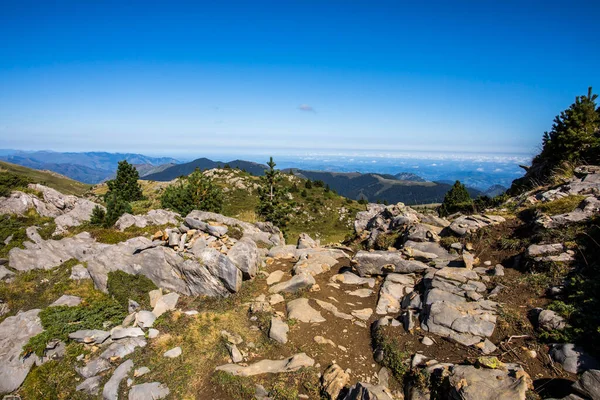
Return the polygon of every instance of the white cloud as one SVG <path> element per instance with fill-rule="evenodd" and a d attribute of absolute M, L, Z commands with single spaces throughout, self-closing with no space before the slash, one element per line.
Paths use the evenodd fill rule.
<path fill-rule="evenodd" d="M 316 110 L 311 106 L 307 104 L 300 104 L 302 105 L 298 106 L 298 109 L 305 112 L 316 112 Z"/>
<path fill-rule="evenodd" d="M 484 172 L 484 169 L 480 167 L 480 168 L 475 169 L 479 172 Z"/>

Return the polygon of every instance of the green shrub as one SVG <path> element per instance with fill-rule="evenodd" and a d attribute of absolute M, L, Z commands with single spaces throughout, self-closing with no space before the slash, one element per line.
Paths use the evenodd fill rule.
<path fill-rule="evenodd" d="M 261 179 L 262 184 L 259 188 L 258 192 L 259 196 L 259 203 L 257 209 L 257 214 L 261 216 L 264 220 L 272 223 L 284 231 L 290 219 L 291 208 L 286 197 L 287 189 L 283 183 L 281 171 L 275 170 L 276 165 L 271 156 L 268 163 L 269 169 L 265 171 L 265 175 Z"/>
<path fill-rule="evenodd" d="M 186 215 L 194 210 L 199 210 L 215 212 L 222 211 L 223 197 L 222 191 L 214 184 L 212 180 L 203 175 L 198 169 L 186 178 L 182 178 L 178 184 L 167 187 L 161 197 L 161 203 L 162 207 L 178 212 L 182 215 Z"/>
<path fill-rule="evenodd" d="M 107 210 L 103 220 L 103 226 L 107 228 L 112 227 L 121 216 L 126 213 L 132 213 L 132 209 L 130 203 L 123 198 L 119 197 L 118 193 L 113 193 L 109 192 L 106 201 L 107 201 L 106 206 Z"/>
<path fill-rule="evenodd" d="M 29 178 L 11 173 L 7 172 L 0 172 L 0 197 L 5 197 L 9 196 L 12 191 L 16 189 L 21 189 L 26 188 L 28 184 L 33 182 Z"/>
<path fill-rule="evenodd" d="M 402 383 L 405 375 L 409 370 L 408 366 L 405 362 L 406 359 L 410 357 L 410 353 L 401 349 L 399 341 L 393 335 L 387 334 L 383 328 L 378 328 L 374 331 L 373 338 L 374 344 L 376 348 L 382 351 L 383 357 L 381 364 L 388 368 L 392 373 L 398 382 Z"/>
<path fill-rule="evenodd" d="M 61 306 L 49 307 L 41 311 L 39 315 L 44 328 L 43 332 L 31 338 L 27 344 L 23 347 L 23 353 L 28 354 L 33 353 L 42 356 L 48 342 L 55 339 L 67 342 L 69 334 L 78 330 L 87 329 L 105 329 L 103 324 L 107 321 L 114 325 L 120 324 L 127 314 L 125 309 L 119 303 L 112 299 L 105 298 L 94 302 L 90 304 L 84 304 L 72 307 L 66 306 Z"/>
<path fill-rule="evenodd" d="M 150 307 L 148 292 L 157 289 L 156 285 L 148 278 L 143 275 L 131 275 L 119 270 L 108 272 L 107 288 L 109 295 L 117 301 L 123 308 L 127 309 L 128 305 L 128 300 L 131 299 L 139 303 L 142 308 L 149 309 Z"/>

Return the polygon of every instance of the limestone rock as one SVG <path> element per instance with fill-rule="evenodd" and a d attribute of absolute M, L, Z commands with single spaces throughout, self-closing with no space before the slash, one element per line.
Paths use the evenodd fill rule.
<path fill-rule="evenodd" d="M 247 366 L 243 366 L 235 364 L 228 364 L 217 367 L 216 370 L 226 372 L 238 376 L 252 376 L 267 373 L 278 373 L 293 372 L 304 367 L 312 367 L 315 361 L 304 353 L 299 353 L 289 358 L 280 360 L 270 360 L 266 359 Z"/>
<path fill-rule="evenodd" d="M 401 253 L 397 252 L 379 251 L 361 251 L 355 254 L 353 261 L 356 265 L 355 267 L 360 276 L 379 275 L 384 275 L 388 273 L 402 273 L 421 272 L 426 270 L 430 267 L 420 261 L 408 260 L 404 259 Z"/>
<path fill-rule="evenodd" d="M 271 285 L 280 282 L 284 275 L 284 271 L 280 270 L 275 270 L 277 271 L 274 271 L 268 276 L 266 281 L 267 285 Z"/>
<path fill-rule="evenodd" d="M 73 332 L 68 335 L 69 339 L 82 343 L 91 344 L 89 343 L 101 344 L 105 341 L 110 337 L 110 333 L 106 331 L 100 330 L 78 330 L 80 331 Z"/>
<path fill-rule="evenodd" d="M 80 384 L 76 387 L 76 391 L 82 391 L 88 395 L 97 396 L 98 392 L 99 392 L 100 386 L 102 380 L 102 376 L 93 376 L 86 379 Z"/>
<path fill-rule="evenodd" d="M 321 379 L 323 390 L 327 394 L 330 399 L 337 400 L 341 390 L 349 383 L 350 379 L 349 374 L 344 371 L 338 364 L 333 364 L 325 370 Z"/>
<path fill-rule="evenodd" d="M 157 400 L 166 398 L 170 393 L 170 392 L 167 386 L 158 382 L 151 382 L 132 386 L 129 392 L 128 399 L 131 400 L 149 400 L 147 399 Z"/>
<path fill-rule="evenodd" d="M 277 293 L 282 292 L 293 293 L 305 288 L 309 288 L 315 284 L 316 282 L 313 276 L 309 274 L 305 273 L 301 273 L 301 274 L 293 276 L 290 280 L 273 285 L 269 290 L 270 293 Z"/>
<path fill-rule="evenodd" d="M 580 373 L 590 369 L 599 369 L 600 365 L 598 361 L 583 351 L 583 349 L 573 344 L 552 344 L 549 353 L 553 360 L 561 364 L 566 371 L 573 373 Z"/>
<path fill-rule="evenodd" d="M 103 391 L 103 400 L 118 400 L 118 392 L 119 386 L 122 380 L 126 378 L 129 372 L 133 367 L 133 360 L 127 360 L 117 367 L 111 377 L 105 385 Z"/>
<path fill-rule="evenodd" d="M 122 231 L 132 226 L 143 228 L 152 225 L 176 225 L 178 222 L 178 214 L 170 211 L 159 209 L 152 210 L 143 215 L 124 214 L 115 222 L 115 228 Z"/>
<path fill-rule="evenodd" d="M 62 295 L 61 297 L 51 304 L 50 303 L 49 307 L 61 306 L 65 306 L 72 307 L 77 306 L 81 303 L 82 299 L 80 297 L 68 295 Z"/>
<path fill-rule="evenodd" d="M 159 317 L 166 312 L 169 311 L 175 310 L 179 297 L 178 293 L 172 292 L 161 297 L 157 300 L 152 313 L 157 317 Z"/>
<path fill-rule="evenodd" d="M 226 256 L 214 249 L 210 248 L 206 248 L 199 253 L 197 257 L 204 266 L 210 271 L 212 275 L 219 278 L 230 292 L 236 292 L 240 290 L 242 283 L 242 271 Z"/>
<path fill-rule="evenodd" d="M 319 247 L 319 243 L 312 239 L 309 235 L 305 233 L 301 233 L 298 240 L 297 247 L 298 249 L 313 248 Z"/>
<path fill-rule="evenodd" d="M 269 337 L 274 340 L 280 343 L 285 344 L 288 340 L 287 335 L 289 331 L 289 325 L 277 317 L 271 317 L 271 324 L 269 332 Z"/>
<path fill-rule="evenodd" d="M 32 337 L 44 331 L 38 314 L 42 310 L 34 309 L 7 318 L 0 323 L 0 394 L 4 394 L 9 393 L 17 389 L 25 379 L 31 368 L 36 361 L 37 356 L 31 355 L 23 359 L 21 356 L 22 348 L 29 340 Z"/>
<path fill-rule="evenodd" d="M 176 358 L 180 356 L 182 354 L 182 350 L 181 347 L 176 347 L 167 351 L 162 355 L 165 357 L 172 358 Z"/>
<path fill-rule="evenodd" d="M 525 400 L 530 379 L 520 366 L 509 366 L 508 370 L 479 368 L 473 366 L 461 365 L 457 365 L 452 368 L 452 372 L 449 378 L 451 388 L 451 398 L 458 398 L 466 400 Z"/>
<path fill-rule="evenodd" d="M 74 266 L 73 265 L 70 277 L 70 279 L 75 280 L 80 280 L 91 279 L 91 277 L 89 273 L 86 268 L 82 265 L 78 264 Z"/>
<path fill-rule="evenodd" d="M 304 298 L 298 298 L 287 303 L 288 318 L 298 320 L 302 322 L 309 323 L 317 323 L 324 322 L 325 318 L 322 317 L 321 313 L 310 306 L 308 299 Z"/>
<path fill-rule="evenodd" d="M 228 252 L 227 256 L 241 271 L 244 279 L 251 279 L 257 274 L 259 266 L 259 255 L 258 248 L 255 242 L 247 238 L 243 237 L 235 243 Z"/>
<path fill-rule="evenodd" d="M 110 362 L 103 358 L 99 357 L 89 361 L 85 366 L 81 367 L 75 367 L 76 372 L 78 372 L 82 377 L 86 378 L 90 378 L 97 375 L 102 372 L 111 368 Z"/>
<path fill-rule="evenodd" d="M 592 399 L 600 399 L 600 370 L 587 370 L 582 374 L 577 382 L 572 387 L 579 393 Z"/>
<path fill-rule="evenodd" d="M 561 330 L 565 328 L 566 322 L 563 317 L 562 317 L 553 311 L 549 310 L 544 310 L 539 313 L 538 319 L 538 326 L 542 329 L 547 331 L 556 330 Z"/>

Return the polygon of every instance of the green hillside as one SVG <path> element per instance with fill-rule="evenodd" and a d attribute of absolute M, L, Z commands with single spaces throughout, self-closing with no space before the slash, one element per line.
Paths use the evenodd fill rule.
<path fill-rule="evenodd" d="M 0 161 L 0 174 L 8 172 L 20 176 L 28 177 L 33 183 L 39 183 L 57 190 L 65 194 L 69 194 L 81 196 L 89 190 L 91 186 L 68 178 L 59 174 L 53 172 L 36 170 L 9 163 Z"/>

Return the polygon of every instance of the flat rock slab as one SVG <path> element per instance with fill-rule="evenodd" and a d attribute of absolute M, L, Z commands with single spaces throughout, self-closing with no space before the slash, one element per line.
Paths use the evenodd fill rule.
<path fill-rule="evenodd" d="M 461 399 L 468 400 L 525 400 L 528 387 L 528 379 L 526 374 L 521 367 L 517 366 L 513 367 L 509 366 L 508 370 L 497 369 L 477 368 L 473 366 L 457 365 L 452 368 L 452 373 L 449 378 L 452 394 Z"/>
<path fill-rule="evenodd" d="M 160 297 L 156 301 L 156 303 L 152 312 L 157 317 L 159 317 L 166 312 L 169 311 L 175 310 L 179 298 L 179 294 L 173 292 Z"/>
<path fill-rule="evenodd" d="M 332 313 L 335 317 L 344 319 L 351 320 L 353 319 L 352 315 L 346 313 L 340 312 L 336 306 L 330 303 L 320 300 L 316 299 L 317 304 L 322 308 Z"/>
<path fill-rule="evenodd" d="M 77 306 L 81 303 L 82 299 L 80 297 L 68 295 L 62 295 L 61 297 L 51 304 L 50 303 L 50 307 L 59 306 L 65 306 L 72 307 Z"/>
<path fill-rule="evenodd" d="M 352 316 L 353 316 L 364 321 L 366 321 L 370 318 L 374 311 L 370 308 L 366 308 L 364 309 L 356 310 L 351 312 Z"/>
<path fill-rule="evenodd" d="M 375 278 L 367 278 L 361 277 L 348 271 L 341 274 L 337 274 L 333 276 L 330 280 L 332 282 L 339 282 L 350 285 L 367 285 L 372 289 L 375 285 Z"/>
<path fill-rule="evenodd" d="M 88 378 L 76 387 L 76 391 L 82 391 L 89 395 L 96 396 L 99 391 L 101 382 L 103 378 L 102 376 L 93 376 Z"/>
<path fill-rule="evenodd" d="M 38 315 L 41 310 L 35 309 L 20 313 L 15 316 L 6 318 L 0 325 L 0 394 L 4 394 L 9 393 L 17 389 L 25 379 L 32 366 L 36 361 L 37 357 L 33 354 L 25 359 L 21 358 L 22 347 L 28 342 L 30 338 L 42 332 L 43 328 L 40 319 Z"/>
<path fill-rule="evenodd" d="M 103 358 L 99 357 L 88 362 L 85 366 L 81 367 L 75 367 L 76 372 L 78 372 L 81 376 L 85 378 L 89 378 L 94 376 L 102 372 L 111 368 L 111 365 L 109 361 Z"/>
<path fill-rule="evenodd" d="M 126 378 L 129 372 L 133 367 L 133 360 L 127 360 L 117 367 L 111 377 L 105 385 L 103 389 L 103 400 L 118 400 L 118 392 L 119 386 L 122 380 Z"/>
<path fill-rule="evenodd" d="M 314 365 L 315 361 L 304 353 L 299 353 L 289 358 L 281 360 L 270 360 L 266 359 L 247 366 L 242 366 L 235 364 L 228 364 L 220 366 L 215 369 L 218 371 L 223 371 L 238 376 L 251 376 L 268 373 L 280 373 L 293 372 L 305 367 L 311 367 Z"/>
<path fill-rule="evenodd" d="M 105 331 L 101 330 L 78 330 L 80 331 L 73 332 L 68 335 L 69 339 L 73 340 L 80 343 L 84 343 L 91 344 L 89 343 L 101 344 L 105 341 L 110 337 L 110 332 Z"/>
<path fill-rule="evenodd" d="M 285 272 L 281 270 L 277 270 L 269 274 L 269 275 L 266 281 L 267 285 L 272 285 L 281 281 L 281 280 L 285 274 Z"/>
<path fill-rule="evenodd" d="M 174 348 L 169 350 L 163 354 L 164 357 L 171 358 L 175 358 L 179 357 L 182 353 L 182 351 L 181 347 L 176 347 Z"/>
<path fill-rule="evenodd" d="M 302 289 L 312 287 L 316 282 L 313 276 L 309 274 L 305 273 L 300 273 L 302 274 L 296 275 L 287 281 L 276 284 L 269 289 L 269 293 L 277 293 L 281 292 L 294 293 Z"/>
<path fill-rule="evenodd" d="M 289 325 L 277 317 L 271 317 L 271 324 L 269 332 L 269 337 L 274 340 L 280 343 L 285 344 L 288 340 L 287 335 L 289 331 Z"/>
<path fill-rule="evenodd" d="M 401 252 L 377 251 L 361 251 L 355 254 L 353 260 L 355 264 L 355 268 L 360 276 L 383 275 L 390 273 L 404 273 L 421 272 L 430 268 L 427 265 L 419 261 L 411 260 L 405 260 Z"/>
<path fill-rule="evenodd" d="M 131 328 L 117 328 L 112 331 L 111 336 L 112 340 L 117 340 L 125 338 L 138 337 L 144 337 L 145 335 L 144 331 L 141 328 L 135 327 Z"/>
<path fill-rule="evenodd" d="M 137 337 L 131 338 L 125 338 L 115 342 L 111 343 L 102 353 L 100 357 L 110 360 L 116 358 L 123 358 L 128 355 L 134 352 L 135 348 L 140 347 L 146 346 L 147 342 L 143 338 Z"/>
<path fill-rule="evenodd" d="M 566 371 L 573 373 L 580 373 L 589 369 L 600 369 L 600 363 L 591 356 L 583 351 L 583 349 L 573 344 L 552 344 L 549 353 L 553 360 L 561 364 Z"/>
<path fill-rule="evenodd" d="M 157 382 L 151 382 L 132 386 L 129 392 L 128 399 L 131 400 L 157 400 L 166 398 L 170 393 L 170 392 L 167 386 L 161 383 Z"/>
<path fill-rule="evenodd" d="M 302 322 L 309 323 L 319 323 L 327 321 L 322 317 L 321 313 L 309 305 L 309 300 L 306 298 L 298 298 L 287 303 L 288 318 L 298 320 Z"/>

